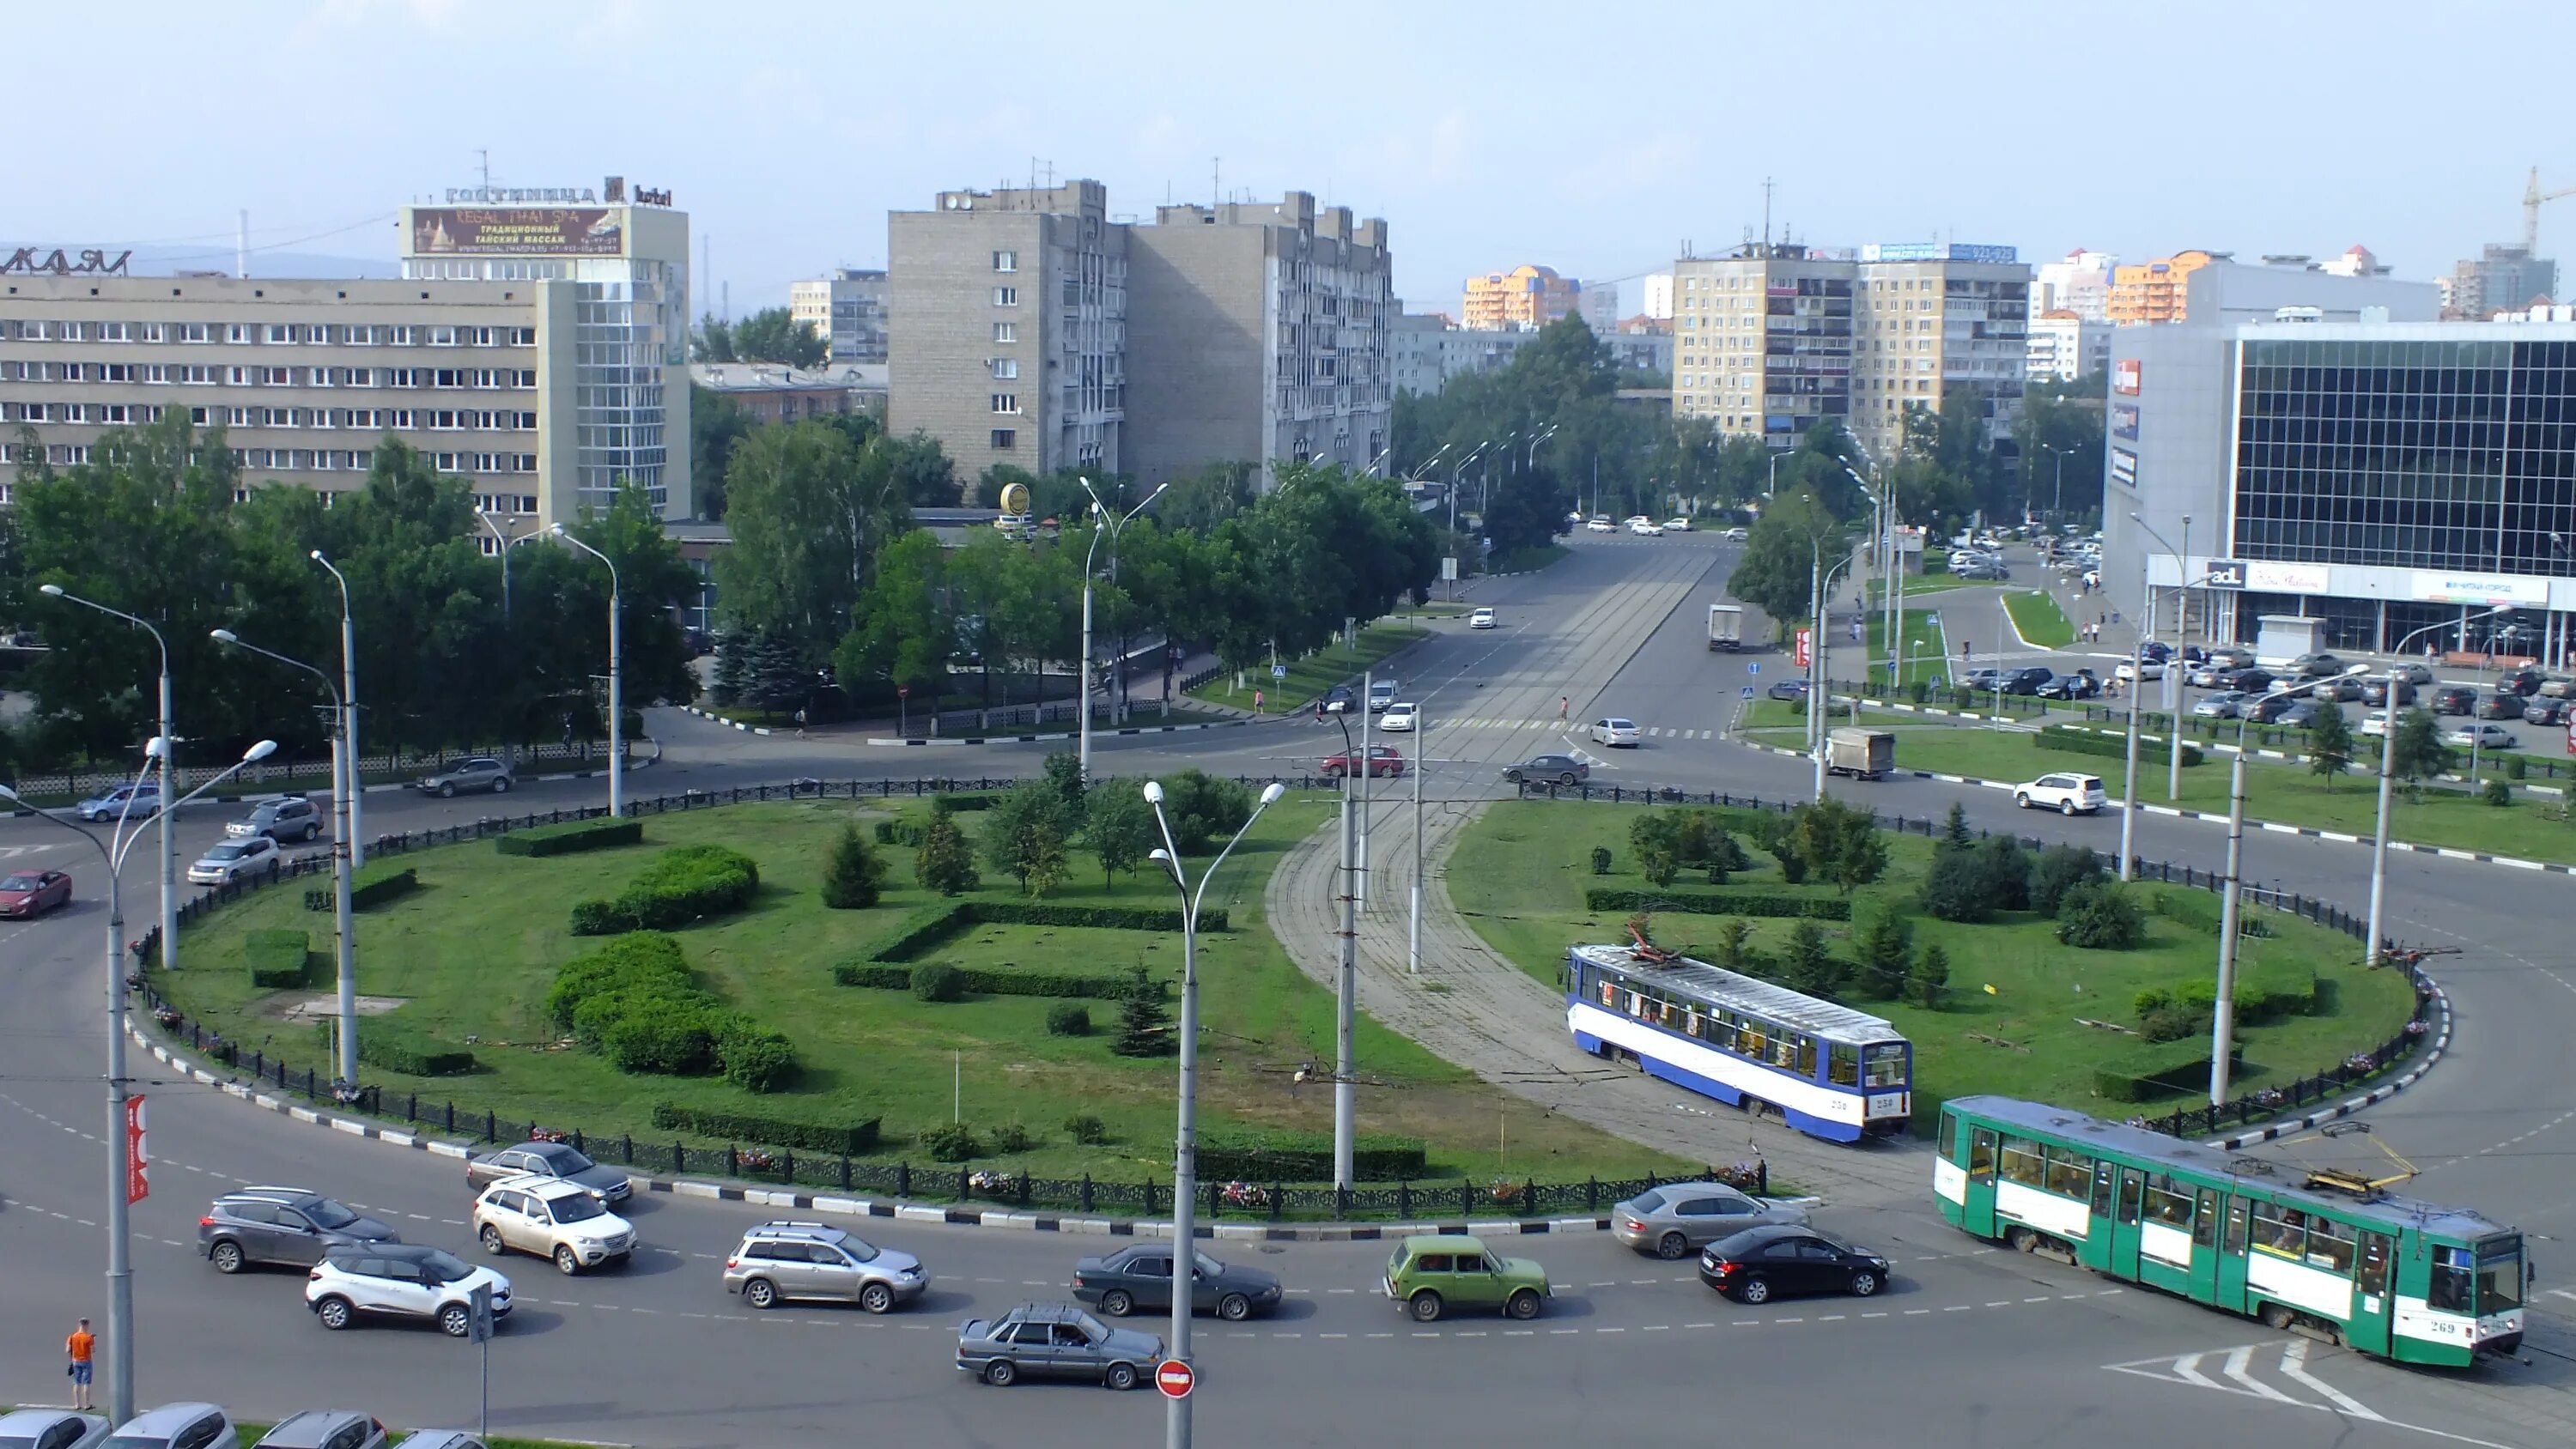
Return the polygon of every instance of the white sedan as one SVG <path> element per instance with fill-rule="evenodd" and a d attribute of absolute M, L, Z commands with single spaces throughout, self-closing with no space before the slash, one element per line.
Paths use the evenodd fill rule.
<path fill-rule="evenodd" d="M 1378 729 L 1383 732 L 1415 732 L 1417 716 L 1415 704 L 1408 702 L 1389 703 L 1382 713 L 1378 722 Z"/>
<path fill-rule="evenodd" d="M 2381 710 L 2368 712 L 2364 717 L 2360 733 L 2365 737 L 2381 737 L 2387 733 L 2388 725 L 2387 711 Z"/>
<path fill-rule="evenodd" d="M 1637 747 L 1641 739 L 1641 732 L 1634 722 L 1625 718 L 1609 717 L 1594 721 L 1589 727 L 1589 737 L 1593 742 L 1612 747 Z"/>
<path fill-rule="evenodd" d="M 1677 516 L 1666 521 L 1663 527 L 1666 532 L 1689 532 L 1692 528 L 1691 520 L 1686 516 Z"/>
<path fill-rule="evenodd" d="M 1639 517 L 1627 520 L 1627 526 L 1631 534 L 1641 536 L 1660 536 L 1663 531 L 1662 527 L 1650 519 Z"/>
<path fill-rule="evenodd" d="M 1470 629 L 1481 630 L 1492 629 L 1499 626 L 1495 611 L 1490 607 L 1478 607 L 1469 616 L 1468 625 Z"/>
<path fill-rule="evenodd" d="M 2124 660 L 2117 665 L 2114 671 L 2115 678 L 2125 681 L 2135 678 L 2152 679 L 2162 679 L 2166 668 L 2165 661 L 2150 658 L 2145 660 L 2133 671 L 2133 661 Z"/>
<path fill-rule="evenodd" d="M 1616 529 L 1609 518 L 1605 516 L 1594 516 L 1585 523 L 1586 532 L 1601 534 L 1615 533 Z"/>
<path fill-rule="evenodd" d="M 187 869 L 187 882 L 204 885 L 226 885 L 276 871 L 283 857 L 276 841 L 265 836 L 228 841 L 213 846 Z"/>
<path fill-rule="evenodd" d="M 1729 541 L 1746 541 L 1749 537 L 1749 532 L 1746 528 L 1738 526 L 1729 528 L 1723 531 L 1722 537 Z"/>
<path fill-rule="evenodd" d="M 2463 725 L 2446 733 L 2444 737 L 2446 743 L 2457 747 L 2498 748 L 2515 748 L 2518 743 L 2517 737 L 2502 725 L 2493 722 L 2481 721 Z"/>

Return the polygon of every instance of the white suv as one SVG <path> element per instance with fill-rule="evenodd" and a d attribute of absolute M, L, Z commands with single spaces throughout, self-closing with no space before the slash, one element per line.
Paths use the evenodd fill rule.
<path fill-rule="evenodd" d="M 333 1246 L 309 1273 L 305 1299 L 325 1327 L 337 1331 L 350 1327 L 361 1313 L 429 1319 L 452 1337 L 467 1337 L 471 1326 L 470 1297 L 476 1286 L 489 1286 L 494 1320 L 505 1318 L 512 1308 L 510 1281 L 490 1268 L 476 1267 L 434 1247 L 388 1243 L 356 1243 Z"/>
<path fill-rule="evenodd" d="M 2065 815 L 2098 812 L 2106 803 L 2106 793 L 2099 777 L 2072 773 L 2050 773 L 2015 787 L 2015 803 L 2021 808 L 2053 808 Z"/>
<path fill-rule="evenodd" d="M 631 1225 L 579 1184 L 563 1180 L 524 1175 L 495 1182 L 478 1196 L 472 1218 L 477 1237 L 487 1252 L 496 1256 L 511 1249 L 550 1258 L 561 1272 L 568 1275 L 610 1262 L 626 1260 L 634 1250 L 637 1235 Z"/>

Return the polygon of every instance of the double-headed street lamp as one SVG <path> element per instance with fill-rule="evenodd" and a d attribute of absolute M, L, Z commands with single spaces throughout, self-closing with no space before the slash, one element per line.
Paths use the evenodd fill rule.
<path fill-rule="evenodd" d="M 173 789 L 173 749 L 166 748 L 155 757 L 158 761 L 160 917 L 160 957 L 164 970 L 178 967 L 176 920 L 177 874 L 171 824 Z M 169 653 L 165 639 L 152 624 L 134 615 L 67 592 L 60 585 L 44 584 L 38 589 L 42 594 L 101 612 L 151 634 L 159 651 L 157 739 L 175 744 Z"/>
<path fill-rule="evenodd" d="M 210 636 L 218 642 L 301 670 L 319 679 L 333 700 L 332 764 L 334 805 L 333 842 L 338 1030 L 337 1081 L 353 1089 L 358 1079 L 352 879 L 354 865 L 353 816 L 355 760 L 344 730 L 350 713 L 340 687 L 326 671 L 294 658 L 244 641 L 230 629 L 216 629 Z"/>
<path fill-rule="evenodd" d="M 2399 681 L 2393 663 L 2387 676 L 2381 765 L 2377 785 L 2377 817 L 2373 836 L 2371 878 L 2364 966 L 2375 964 L 2385 947 L 2383 933 L 2387 859 L 2396 741 L 2399 724 Z M 2401 658 L 2407 645 L 2422 635 L 2460 626 L 2461 621 L 2445 621 L 2419 628 L 2401 637 L 2389 652 Z M 2479 617 L 2490 618 L 2511 612 L 2512 605 L 2497 605 Z"/>
<path fill-rule="evenodd" d="M 600 560 L 609 570 L 612 586 L 609 607 L 609 654 L 608 699 L 609 755 L 608 773 L 610 814 L 622 818 L 622 768 L 623 764 L 621 642 L 621 602 L 619 578 L 615 564 L 604 552 L 586 543 L 557 523 L 548 530 L 553 536 Z"/>
<path fill-rule="evenodd" d="M 1359 772 L 1363 793 L 1370 765 L 1365 715 L 1358 749 L 1354 750 L 1347 710 L 1329 714 L 1342 731 L 1344 767 L 1340 773 L 1340 832 L 1341 926 L 1336 988 L 1336 1060 L 1334 1102 L 1334 1182 L 1337 1189 L 1350 1187 L 1354 1173 L 1355 1105 L 1356 918 L 1363 891 L 1364 856 L 1355 823 L 1352 774 Z"/>
<path fill-rule="evenodd" d="M 2117 877 L 2124 882 L 2133 879 L 2134 825 L 2138 813 L 2137 777 L 2141 742 L 2140 731 L 2139 698 L 2144 686 L 2143 668 L 2145 659 L 2146 630 L 2143 621 L 2135 639 L 2130 663 L 2120 853 Z M 2168 728 L 2167 744 L 2174 763 L 2171 768 L 2178 773 L 2182 745 L 2179 694 L 2176 690 L 2177 705 Z M 2169 672 L 2179 666 L 2179 655 L 2160 666 Z M 2178 798 L 2178 783 L 2174 784 L 2172 798 Z M 2217 575 L 2210 575 L 2198 582 L 2208 582 Z"/>
<path fill-rule="evenodd" d="M 2038 446 L 2055 457 L 2053 506 L 2051 512 L 2052 521 L 2062 515 L 2063 462 L 2075 450 L 2071 447 L 2063 447 L 2041 441 Z M 2027 497 L 2024 504 L 2027 511 Z"/>
<path fill-rule="evenodd" d="M 354 636 L 350 592 L 346 577 L 317 549 L 309 551 L 309 558 L 330 573 L 339 587 L 343 602 L 341 621 L 343 740 L 345 744 L 348 795 L 347 822 L 352 869 L 365 866 L 361 800 L 357 706 L 354 669 Z"/>
<path fill-rule="evenodd" d="M 2237 706 L 2238 740 L 2231 768 L 2229 825 L 2213 1025 L 2210 1100 L 2213 1107 L 2224 1105 L 2230 1088 L 2230 1061 L 2234 1024 L 2234 992 L 2239 932 L 2246 767 L 2245 728 L 2256 711 L 2270 700 L 2313 690 L 2320 680 L 2309 678 L 2278 686 Z M 2356 664 L 2342 672 L 2342 678 L 2367 674 L 2368 665 Z M 2173 744 L 2178 755 L 2178 737 Z"/>
<path fill-rule="evenodd" d="M 108 842 L 68 819 L 44 811 L 38 815 L 78 834 L 99 851 L 107 873 L 108 912 L 105 959 L 108 1008 L 107 1114 L 108 1184 L 107 1210 L 109 1303 L 107 1312 L 108 1408 L 112 1422 L 122 1423 L 134 1414 L 134 1324 L 129 1211 L 134 1192 L 129 1177 L 129 1097 L 125 1067 L 127 992 L 122 963 L 121 871 L 141 830 L 128 828 L 127 815 L 122 812 L 111 827 Z M 275 741 L 262 740 L 246 751 L 241 760 L 176 801 L 163 796 L 160 813 L 165 823 L 170 813 L 275 751 Z M 172 741 L 165 735 L 147 742 L 145 763 L 134 779 L 137 788 L 157 764 L 166 772 Z M 0 799 L 15 805 L 24 804 L 15 790 L 0 784 Z"/>
<path fill-rule="evenodd" d="M 1198 915 L 1208 884 L 1263 811 L 1283 796 L 1285 787 L 1275 781 L 1265 787 L 1247 820 L 1202 872 L 1194 891 L 1183 873 L 1179 851 L 1163 812 L 1163 791 L 1158 781 L 1148 780 L 1142 788 L 1166 844 L 1149 857 L 1162 865 L 1182 896 L 1184 950 L 1178 1035 L 1179 1069 L 1173 1232 L 1175 1283 L 1185 1282 L 1195 1263 L 1195 1155 L 1197 994 L 1195 955 Z M 1188 1363 L 1193 1293 L 1178 1290 L 1173 1296 L 1169 1358 Z M 1166 1449 L 1187 1449 L 1191 1442 L 1191 1399 L 1184 1395 L 1168 1400 Z"/>
<path fill-rule="evenodd" d="M 1086 551 L 1083 582 L 1080 674 L 1081 704 L 1078 733 L 1078 766 L 1082 780 L 1090 780 L 1093 697 L 1092 663 L 1093 609 L 1093 555 L 1104 532 L 1110 537 L 1113 583 L 1115 576 L 1118 540 L 1125 525 L 1155 501 L 1170 484 L 1160 484 L 1146 498 L 1123 515 L 1114 514 L 1104 505 L 1086 475 L 1077 478 L 1091 498 L 1093 537 Z"/>
<path fill-rule="evenodd" d="M 1812 758 L 1814 767 L 1813 800 L 1822 800 L 1827 770 L 1827 739 L 1825 723 L 1829 680 L 1825 676 L 1827 597 L 1834 576 L 1850 566 L 1859 555 L 1849 554 L 1831 570 L 1821 568 L 1821 540 L 1811 538 L 1811 583 L 1814 611 L 1809 653 L 1809 687 L 1807 697 Z"/>

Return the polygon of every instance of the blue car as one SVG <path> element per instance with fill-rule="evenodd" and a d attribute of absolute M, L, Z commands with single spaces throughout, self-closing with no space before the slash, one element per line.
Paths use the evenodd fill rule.
<path fill-rule="evenodd" d="M 138 820 L 147 819 L 156 814 L 160 807 L 159 786 L 155 783 L 146 782 L 138 785 L 119 786 L 100 795 L 82 800 L 75 807 L 76 813 L 85 821 L 97 822 L 121 817 Z"/>
<path fill-rule="evenodd" d="M 1808 682 L 1802 679 L 1787 679 L 1770 684 L 1766 692 L 1768 698 L 1781 701 L 1799 701 L 1805 698 L 1809 689 Z"/>

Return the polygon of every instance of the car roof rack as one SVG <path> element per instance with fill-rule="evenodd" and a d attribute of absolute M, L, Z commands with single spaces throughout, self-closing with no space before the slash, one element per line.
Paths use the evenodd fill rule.
<path fill-rule="evenodd" d="M 308 1188 L 298 1186 L 269 1184 L 242 1185 L 228 1190 L 221 1195 L 227 1197 L 279 1195 L 297 1197 L 320 1197 L 318 1193 Z"/>
<path fill-rule="evenodd" d="M 829 1235 L 847 1237 L 847 1230 L 835 1225 L 805 1220 L 773 1220 L 752 1226 L 746 1233 L 763 1233 L 783 1235 L 792 1234 L 815 1236 Z"/>

